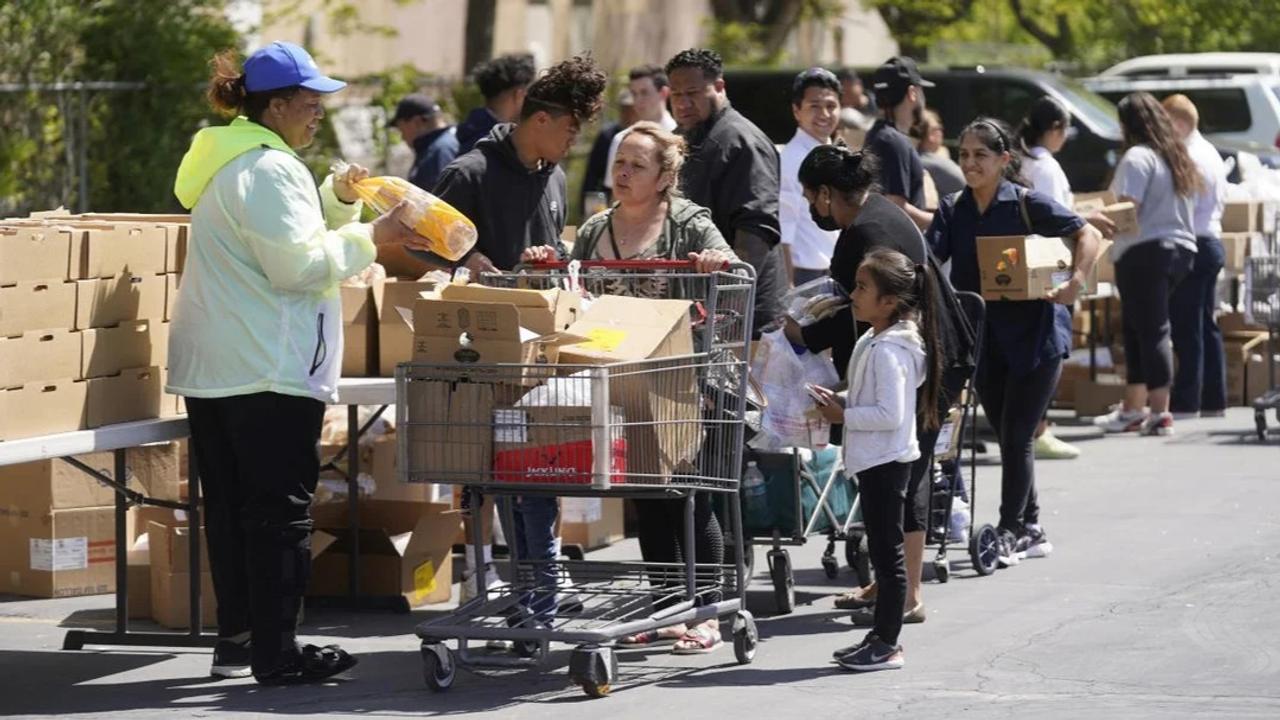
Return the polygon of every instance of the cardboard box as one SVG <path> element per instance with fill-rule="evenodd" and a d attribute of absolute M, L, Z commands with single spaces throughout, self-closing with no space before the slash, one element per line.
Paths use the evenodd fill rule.
<path fill-rule="evenodd" d="M 168 322 L 172 320 L 173 313 L 173 309 L 177 300 L 181 278 L 181 274 L 171 273 L 164 276 L 165 287 L 163 317 L 163 321 Z"/>
<path fill-rule="evenodd" d="M 12 440 L 82 430 L 87 427 L 87 381 L 60 380 L 30 383 L 20 388 L 0 390 L 0 440 Z"/>
<path fill-rule="evenodd" d="M 1073 208 L 1078 215 L 1090 214 L 1097 211 L 1106 206 L 1115 204 L 1118 198 L 1109 190 L 1095 192 L 1073 193 Z"/>
<path fill-rule="evenodd" d="M 5 487 L 5 496 L 27 508 L 60 510 L 114 505 L 116 496 L 115 489 L 101 483 L 71 464 L 60 460 L 45 460 L 0 467 L 0 487 Z M 131 448 L 126 451 L 126 475 L 128 487 L 155 499 L 174 500 L 178 498 L 178 454 L 176 442 L 157 445 Z M 76 456 L 79 461 L 109 477 L 114 475 L 114 452 L 100 452 Z"/>
<path fill-rule="evenodd" d="M 1267 361 L 1267 353 L 1271 350 L 1266 332 L 1235 331 L 1237 332 L 1224 331 L 1223 336 L 1226 361 L 1227 401 L 1229 406 L 1251 406 L 1254 399 L 1269 389 L 1269 371 Z"/>
<path fill-rule="evenodd" d="M 447 504 L 370 501 L 363 511 L 372 521 L 360 529 L 360 585 L 362 592 L 373 595 L 402 595 L 410 607 L 449 601 L 452 595 L 452 545 L 461 521 L 461 515 Z M 328 536 L 322 550 L 315 554 L 308 594 L 315 596 L 345 595 L 348 587 L 348 560 L 352 547 L 350 532 L 345 529 L 316 534 Z"/>
<path fill-rule="evenodd" d="M 1250 233 L 1263 231 L 1263 204 L 1255 201 L 1227 201 L 1224 206 L 1222 218 L 1222 233 Z M 1274 227 L 1274 218 L 1270 222 Z"/>
<path fill-rule="evenodd" d="M 167 525 L 151 522 L 147 533 L 150 549 L 150 581 L 151 617 L 163 627 L 178 629 L 189 628 L 190 588 L 190 529 L 185 525 Z M 207 545 L 202 527 L 201 532 L 200 572 L 201 584 L 201 621 L 206 626 L 216 625 L 216 598 L 208 565 Z"/>
<path fill-rule="evenodd" d="M 353 287 L 341 286 L 343 348 L 342 377 L 359 377 L 378 376 L 378 316 L 373 289 L 369 287 Z"/>
<path fill-rule="evenodd" d="M 374 285 L 376 311 L 378 316 L 378 329 L 379 375 L 383 377 L 394 377 L 397 364 L 410 361 L 413 357 L 414 333 L 412 321 L 414 304 L 421 294 L 436 289 L 436 284 L 432 282 L 419 282 L 387 281 Z"/>
<path fill-rule="evenodd" d="M 56 278 L 73 280 L 112 277 L 124 273 L 145 275 L 165 272 L 167 245 L 166 230 L 154 225 L 104 223 L 69 217 L 60 217 L 41 220 L 8 221 L 10 226 L 63 237 L 69 242 L 66 270 Z"/>
<path fill-rule="evenodd" d="M 1072 275 L 1073 259 L 1070 244 L 1061 238 L 1049 238 L 1037 236 L 987 236 L 977 238 L 977 250 L 983 298 L 987 300 L 1042 300 L 1055 288 L 1069 281 Z"/>
<path fill-rule="evenodd" d="M 360 476 L 358 484 L 361 498 L 403 502 L 449 502 L 452 486 L 432 483 L 404 483 L 398 477 L 397 437 L 393 434 L 378 438 L 371 443 L 360 445 Z M 346 477 L 338 473 L 322 474 L 322 480 L 331 481 L 325 486 L 328 502 L 342 504 L 345 509 L 348 493 Z M 334 458 L 345 451 L 346 445 L 321 445 L 320 454 L 323 459 Z M 345 454 L 337 466 L 344 470 L 347 466 Z M 318 489 L 316 500 L 317 505 L 321 502 L 321 493 Z"/>
<path fill-rule="evenodd" d="M 412 467 L 418 469 L 420 474 L 411 479 L 415 482 L 439 482 L 480 481 L 488 478 L 492 464 L 492 413 L 495 406 L 495 387 L 488 383 L 436 381 L 412 381 L 408 389 L 408 411 L 413 423 L 401 430 L 406 433 Z"/>
<path fill-rule="evenodd" d="M 115 523 L 113 507 L 104 507 L 57 510 L 14 504 L 14 500 L 6 500 L 0 507 L 0 592 L 46 598 L 101 594 L 115 591 Z"/>
<path fill-rule="evenodd" d="M 610 404 L 620 406 L 629 424 L 625 431 L 627 446 L 626 472 L 633 478 L 640 476 L 649 482 L 664 482 L 683 465 L 695 461 L 702 444 L 702 397 L 698 390 L 696 371 L 690 361 L 664 359 L 692 354 L 693 345 L 690 315 L 691 303 L 680 300 L 654 300 L 609 295 L 597 297 L 580 321 L 569 328 L 568 333 L 589 338 L 589 342 L 561 347 L 560 365 L 577 363 L 595 365 L 648 360 L 655 362 L 616 368 L 609 377 Z"/>
<path fill-rule="evenodd" d="M 493 480 L 503 483 L 577 485 L 593 485 L 595 456 L 592 407 L 546 406 L 495 409 L 493 417 L 494 440 Z M 623 435 L 621 408 L 613 408 L 611 423 L 611 439 L 607 449 L 609 482 L 623 484 L 626 480 L 627 441 Z"/>
<path fill-rule="evenodd" d="M 164 332 L 156 333 L 152 329 L 164 324 L 156 320 L 125 321 L 115 327 L 83 330 L 80 334 L 82 341 L 82 364 L 79 377 L 88 378 L 106 377 L 116 375 L 128 368 L 167 367 L 167 338 L 162 336 Z"/>
<path fill-rule="evenodd" d="M 1253 242 L 1260 242 L 1260 233 L 1248 232 L 1230 233 L 1224 232 L 1221 237 L 1224 249 L 1224 270 L 1229 274 L 1239 275 L 1245 272 L 1246 258 L 1250 256 L 1250 249 Z"/>
<path fill-rule="evenodd" d="M 519 325 L 540 335 L 548 335 L 567 330 L 582 315 L 581 302 L 577 295 L 559 289 L 543 290 L 500 288 L 470 284 L 466 285 L 447 285 L 440 289 L 440 299 L 453 301 L 510 304 L 516 306 L 519 317 Z"/>
<path fill-rule="evenodd" d="M 1084 380 L 1077 381 L 1074 386 L 1074 401 L 1075 411 L 1078 417 L 1094 417 L 1106 414 L 1112 406 L 1122 401 L 1126 385 L 1122 376 L 1113 374 L 1099 374 L 1096 381 Z"/>
<path fill-rule="evenodd" d="M 138 225 L 155 227 L 166 235 L 164 273 L 180 273 L 184 265 L 190 227 L 190 215 L 178 215 L 118 213 L 86 213 L 74 217 L 79 220 L 103 222 L 118 226 L 129 225 Z"/>
<path fill-rule="evenodd" d="M 624 539 L 625 506 L 622 498 L 588 498 L 568 497 L 561 500 L 561 536 L 563 544 L 581 546 L 585 551 L 607 546 Z"/>
<path fill-rule="evenodd" d="M 165 315 L 166 292 L 165 277 L 160 275 L 137 275 L 125 273 L 111 278 L 82 280 L 76 282 L 78 289 L 75 316 L 75 328 L 80 330 L 109 327 L 125 322 L 141 319 L 162 320 Z"/>
<path fill-rule="evenodd" d="M 1118 202 L 1114 194 L 1108 191 L 1091 193 L 1082 193 L 1074 195 L 1074 209 L 1076 213 L 1085 216 L 1100 212 L 1116 225 L 1116 232 L 1122 234 L 1136 233 L 1138 229 L 1137 207 L 1131 202 Z"/>
<path fill-rule="evenodd" d="M 114 424 L 160 417 L 162 388 L 160 367 L 128 369 L 115 376 L 85 380 L 87 395 L 86 427 L 91 429 Z"/>
<path fill-rule="evenodd" d="M 70 250 L 70 234 L 39 227 L 0 228 L 0 286 L 37 281 L 62 281 L 68 279 Z"/>
<path fill-rule="evenodd" d="M 12 388 L 47 379 L 80 379 L 81 375 L 81 336 L 66 329 L 29 332 L 13 338 L 0 337 L 0 388 Z"/>
<path fill-rule="evenodd" d="M 1267 330 L 1264 326 L 1256 323 L 1251 323 L 1247 321 L 1244 314 L 1239 312 L 1221 313 L 1217 318 L 1217 323 L 1220 330 L 1224 333 L 1237 333 L 1241 332 L 1255 334 L 1261 333 L 1265 334 Z"/>
<path fill-rule="evenodd" d="M 24 282 L 0 288 L 0 337 L 11 337 L 38 330 L 71 328 L 75 325 L 77 300 L 77 284 L 69 282 Z"/>
<path fill-rule="evenodd" d="M 1068 363 L 1064 363 L 1054 398 L 1055 404 L 1062 406 L 1075 407 L 1075 388 L 1079 382 L 1090 382 L 1090 370 L 1088 366 Z"/>
<path fill-rule="evenodd" d="M 419 297 L 415 302 L 413 316 L 414 340 L 413 358 L 415 362 L 449 365 L 470 366 L 461 371 L 470 376 L 481 375 L 494 377 L 503 382 L 532 385 L 554 374 L 560 345 L 583 338 L 562 333 L 539 335 L 520 326 L 520 312 L 515 305 L 503 303 L 463 302 Z M 494 364 L 547 365 L 545 373 L 531 367 L 508 369 L 494 368 Z"/>

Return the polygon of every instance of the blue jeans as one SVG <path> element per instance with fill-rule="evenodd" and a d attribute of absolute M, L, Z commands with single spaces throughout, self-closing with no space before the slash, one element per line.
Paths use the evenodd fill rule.
<path fill-rule="evenodd" d="M 534 589 L 524 595 L 522 603 L 541 622 L 549 624 L 554 618 L 557 608 L 556 599 L 559 573 L 555 551 L 555 525 L 559 510 L 557 498 L 546 496 L 518 496 L 505 501 L 513 503 L 513 525 L 507 541 L 518 560 L 533 563 L 533 575 L 528 584 Z"/>
<path fill-rule="evenodd" d="M 1198 251 L 1191 271 L 1175 288 L 1170 298 L 1169 309 L 1173 346 L 1178 363 L 1172 385 L 1170 407 L 1173 412 L 1221 411 L 1226 408 L 1225 358 L 1222 334 L 1214 318 L 1217 278 L 1224 265 L 1224 248 L 1219 238 L 1202 236 L 1197 238 Z"/>

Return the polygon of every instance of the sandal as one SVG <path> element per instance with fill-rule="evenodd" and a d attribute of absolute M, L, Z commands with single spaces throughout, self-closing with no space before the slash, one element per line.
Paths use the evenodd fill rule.
<path fill-rule="evenodd" d="M 620 645 L 635 646 L 643 646 L 666 642 L 679 641 L 687 631 L 682 624 L 670 627 L 647 631 L 624 637 L 618 641 Z"/>
<path fill-rule="evenodd" d="M 676 643 L 672 651 L 674 655 L 694 655 L 711 653 L 724 645 L 718 627 L 713 629 L 704 623 L 688 629 Z"/>
<path fill-rule="evenodd" d="M 322 648 L 311 644 L 302 647 L 273 671 L 265 675 L 254 675 L 257 682 L 263 685 L 293 685 L 319 682 L 350 669 L 359 663 L 357 658 L 336 645 L 327 645 Z"/>
<path fill-rule="evenodd" d="M 855 590 L 837 595 L 834 600 L 834 607 L 838 609 L 850 610 L 873 607 L 876 601 L 874 596 L 869 598 L 859 592 L 859 590 Z"/>

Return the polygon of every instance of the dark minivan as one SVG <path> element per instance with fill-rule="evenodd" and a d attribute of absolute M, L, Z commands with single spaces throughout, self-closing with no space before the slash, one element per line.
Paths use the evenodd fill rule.
<path fill-rule="evenodd" d="M 1105 188 L 1120 154 L 1122 143 L 1121 131 L 1112 104 L 1073 80 L 1037 71 L 979 67 L 959 69 L 924 69 L 921 74 L 938 86 L 926 91 L 926 104 L 940 114 L 945 128 L 947 145 L 954 147 L 959 131 L 978 115 L 998 117 L 1015 127 L 1033 102 L 1041 96 L 1050 95 L 1063 104 L 1073 118 L 1068 143 L 1057 156 L 1075 192 L 1088 192 Z M 796 131 L 789 104 L 791 82 L 799 70 L 728 70 L 726 74 L 727 91 L 735 108 L 754 121 L 777 143 L 786 143 Z M 857 70 L 865 78 L 869 78 L 873 68 Z"/>

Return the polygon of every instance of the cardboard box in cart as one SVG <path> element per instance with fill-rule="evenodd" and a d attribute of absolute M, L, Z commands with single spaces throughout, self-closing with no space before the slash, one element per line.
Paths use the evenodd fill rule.
<path fill-rule="evenodd" d="M 440 289 L 440 299 L 465 302 L 502 303 L 514 305 L 518 313 L 520 326 L 540 335 L 547 335 L 567 330 L 582 315 L 581 302 L 577 295 L 558 289 L 542 290 L 499 288 L 474 284 L 462 285 L 447 285 Z"/>
<path fill-rule="evenodd" d="M 493 414 L 494 436 L 493 479 L 498 482 L 540 484 L 591 485 L 594 479 L 595 453 L 592 408 L 588 406 L 534 406 L 496 409 Z M 621 424 L 623 417 L 620 408 L 612 408 L 610 440 L 608 450 L 608 470 L 611 483 L 625 482 L 627 454 L 627 443 Z"/>
<path fill-rule="evenodd" d="M 626 420 L 627 471 L 630 476 L 644 476 L 649 482 L 663 482 L 684 465 L 695 462 L 702 443 L 702 398 L 698 388 L 696 369 L 686 360 L 672 360 L 633 367 L 610 376 L 610 403 L 621 407 Z M 578 364 L 597 365 L 685 356 L 693 352 L 690 302 L 682 300 L 657 300 L 607 295 L 598 297 L 568 333 L 588 338 L 588 342 L 561 347 L 559 362 L 563 365 Z"/>

